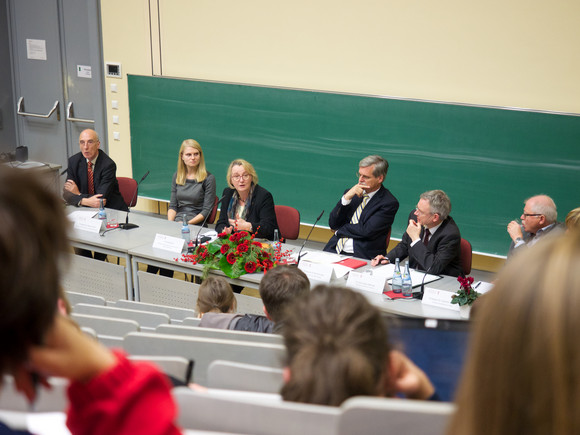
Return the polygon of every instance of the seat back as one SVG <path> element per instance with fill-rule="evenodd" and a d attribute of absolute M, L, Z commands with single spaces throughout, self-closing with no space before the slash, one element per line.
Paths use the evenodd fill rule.
<path fill-rule="evenodd" d="M 472 267 L 472 247 L 469 241 L 462 238 L 460 248 L 461 254 L 461 261 L 462 271 L 465 276 L 469 275 L 471 271 Z"/>
<path fill-rule="evenodd" d="M 166 313 L 145 311 L 107 306 L 98 306 L 87 304 L 78 304 L 73 307 L 73 313 L 78 314 L 83 314 L 121 319 L 135 320 L 140 325 L 141 329 L 146 328 L 153 329 L 161 324 L 170 324 L 170 317 Z"/>
<path fill-rule="evenodd" d="M 117 177 L 120 192 L 122 196 L 127 207 L 133 207 L 137 204 L 138 190 L 138 183 L 133 178 L 125 177 Z"/>
<path fill-rule="evenodd" d="M 241 331 L 193 326 L 185 326 L 181 324 L 179 325 L 159 325 L 155 330 L 155 332 L 163 334 L 188 336 L 191 337 L 201 337 L 253 342 L 260 343 L 283 344 L 283 339 L 281 335 L 275 334 L 256 332 Z"/>
<path fill-rule="evenodd" d="M 70 317 L 82 327 L 87 327 L 93 329 L 96 333 L 100 341 L 100 336 L 107 336 L 120 338 L 131 332 L 136 332 L 140 330 L 138 322 L 128 319 L 119 319 L 108 317 L 85 314 L 78 314 L 73 312 Z"/>
<path fill-rule="evenodd" d="M 212 224 L 214 223 L 216 218 L 219 201 L 219 198 L 216 196 L 214 200 L 214 204 L 209 216 L 206 222 L 208 224 Z"/>
<path fill-rule="evenodd" d="M 179 356 L 195 361 L 193 381 L 202 385 L 207 385 L 207 373 L 210 363 L 219 359 L 281 368 L 285 357 L 285 349 L 283 345 L 198 337 L 193 337 L 141 332 L 133 332 L 124 337 L 123 348 L 128 354 Z"/>
<path fill-rule="evenodd" d="M 368 435 L 380 433 L 387 435 L 396 435 L 400 434 L 413 435 L 431 434 L 436 435 L 445 433 L 447 423 L 455 408 L 452 403 L 409 400 L 391 399 L 375 397 L 360 397 L 350 398 L 340 406 L 341 412 L 338 423 L 338 435 L 344 435 L 356 433 L 358 435 Z"/>
<path fill-rule="evenodd" d="M 193 309 L 179 308 L 170 306 L 140 302 L 123 300 L 120 300 L 115 303 L 115 307 L 129 309 L 168 314 L 172 323 L 181 323 L 185 318 L 197 316 L 197 312 Z"/>
<path fill-rule="evenodd" d="M 106 302 L 104 298 L 100 296 L 93 295 L 75 292 L 70 291 L 66 291 L 65 295 L 71 306 L 81 303 L 85 303 L 93 305 L 98 305 L 105 306 Z"/>
<path fill-rule="evenodd" d="M 300 214 L 298 210 L 289 206 L 279 205 L 275 205 L 276 218 L 280 232 L 280 236 L 286 240 L 294 240 L 298 239 L 300 228 Z"/>
<path fill-rule="evenodd" d="M 208 387 L 210 388 L 268 393 L 279 393 L 283 383 L 283 369 L 239 363 L 230 361 L 216 360 L 209 365 L 208 372 Z"/>
<path fill-rule="evenodd" d="M 158 367 L 162 372 L 175 378 L 187 384 L 191 381 L 192 369 L 190 361 L 183 357 L 163 356 L 153 356 L 131 355 L 127 357 L 132 361 L 137 362 L 147 362 L 152 363 Z"/>
<path fill-rule="evenodd" d="M 247 314 L 264 315 L 264 307 L 261 298 L 243 294 L 235 293 L 234 295 L 236 299 L 237 307 L 236 312 L 242 314 Z"/>
<path fill-rule="evenodd" d="M 139 282 L 139 302 L 169 306 L 169 307 L 186 308 L 195 309 L 200 285 L 141 271 L 137 274 Z"/>
<path fill-rule="evenodd" d="M 14 377 L 6 375 L 1 379 L 2 383 L 2 388 L 0 396 L 0 409 L 4 411 L 29 412 L 65 412 L 68 406 L 67 390 L 69 383 L 68 379 L 60 378 L 48 378 L 47 380 L 51 387 L 50 389 L 44 387 L 38 388 L 37 396 L 32 409 L 30 404 L 23 393 L 16 390 L 15 386 Z"/>
<path fill-rule="evenodd" d="M 335 434 L 340 408 L 281 401 L 274 398 L 229 396 L 197 392 L 184 387 L 180 387 L 173 390 L 173 394 L 179 409 L 178 424 L 185 429 L 191 430 L 210 431 L 241 434 L 268 435 L 292 435 L 297 434 L 306 435 Z"/>

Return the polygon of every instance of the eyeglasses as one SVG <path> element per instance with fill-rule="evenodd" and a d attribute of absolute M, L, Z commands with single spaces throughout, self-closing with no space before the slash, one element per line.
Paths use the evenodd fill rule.
<path fill-rule="evenodd" d="M 237 182 L 241 180 L 242 179 L 245 181 L 249 180 L 252 176 L 253 175 L 248 174 L 245 174 L 241 175 L 236 175 L 231 177 L 232 180 Z"/>
<path fill-rule="evenodd" d="M 372 177 L 373 179 L 373 177 L 360 174 L 361 173 L 357 172 L 356 175 L 357 178 L 361 178 L 366 181 L 366 180 L 370 180 Z"/>
<path fill-rule="evenodd" d="M 432 212 L 428 212 L 428 213 L 422 211 L 418 208 L 416 206 L 415 211 L 416 213 L 420 215 L 430 215 L 434 214 Z"/>
<path fill-rule="evenodd" d="M 524 218 L 532 217 L 543 216 L 543 214 L 533 213 L 529 214 L 531 213 L 522 213 L 522 216 L 524 216 Z"/>

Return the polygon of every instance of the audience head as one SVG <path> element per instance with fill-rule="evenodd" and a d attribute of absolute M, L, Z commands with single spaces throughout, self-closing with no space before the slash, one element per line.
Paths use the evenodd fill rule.
<path fill-rule="evenodd" d="M 347 398 L 358 395 L 383 396 L 388 363 L 389 347 L 386 327 L 378 309 L 371 305 L 364 296 L 349 289 L 340 287 L 317 286 L 306 297 L 297 299 L 291 306 L 285 319 L 283 334 L 287 350 L 286 382 L 281 391 L 283 398 L 290 401 L 325 405 L 338 406 Z"/>
<path fill-rule="evenodd" d="M 97 157 L 99 150 L 100 146 L 100 142 L 98 134 L 94 130 L 90 129 L 85 129 L 80 133 L 79 138 L 79 144 L 80 150 L 84 157 L 89 160 L 93 160 Z"/>
<path fill-rule="evenodd" d="M 505 434 L 524 433 L 532 435 L 580 433 L 580 417 L 576 407 L 580 400 L 580 347 L 577 342 L 580 327 L 580 232 L 571 232 L 563 236 L 550 238 L 513 258 L 499 275 L 494 289 L 485 295 L 476 317 L 468 357 L 457 397 L 457 411 L 454 416 L 450 434 Z"/>
<path fill-rule="evenodd" d="M 184 185 L 188 171 L 188 168 L 195 169 L 196 179 L 198 182 L 202 182 L 207 176 L 207 172 L 202 147 L 198 142 L 192 139 L 187 139 L 182 142 L 180 147 L 177 166 L 177 176 L 176 180 L 177 184 Z"/>
<path fill-rule="evenodd" d="M 264 276 L 260 282 L 259 291 L 264 307 L 265 313 L 275 324 L 282 320 L 285 308 L 293 301 L 298 298 L 304 297 L 310 293 L 310 283 L 304 272 L 296 267 L 284 265 L 281 265 L 269 270 Z"/>
<path fill-rule="evenodd" d="M 258 176 L 254 168 L 250 163 L 243 159 L 236 159 L 231 162 L 228 168 L 226 177 L 227 179 L 228 186 L 239 191 L 244 189 L 245 185 L 249 188 L 250 184 L 258 184 Z M 242 189 L 239 188 L 241 184 Z M 232 177 L 238 177 L 235 179 Z"/>
<path fill-rule="evenodd" d="M 580 230 L 580 207 L 579 207 L 570 211 L 566 217 L 565 223 L 567 231 L 576 231 Z"/>
<path fill-rule="evenodd" d="M 237 307 L 237 302 L 231 286 L 223 277 L 213 276 L 208 276 L 199 287 L 196 309 L 200 316 L 208 312 L 223 313 L 228 313 L 235 312 Z"/>
<path fill-rule="evenodd" d="M 427 191 L 421 194 L 418 206 L 421 205 L 426 209 L 431 211 L 425 215 L 433 217 L 437 224 L 446 219 L 449 215 L 451 211 L 451 201 L 445 192 L 441 190 L 430 190 L 432 191 Z M 424 225 L 429 226 L 424 223 L 420 222 Z M 419 211 L 419 206 L 416 210 Z"/>
<path fill-rule="evenodd" d="M 524 209 L 521 217 L 521 221 L 525 231 L 534 234 L 541 229 L 556 222 L 557 220 L 557 209 L 553 200 L 548 195 L 538 195 L 530 198 L 525 201 Z"/>
<path fill-rule="evenodd" d="M 46 190 L 33 173 L 0 167 L 0 253 L 0 375 L 12 370 L 26 362 L 28 348 L 42 343 L 44 335 L 55 319 L 59 294 L 59 268 L 66 252 L 69 248 L 65 225 L 66 219 L 61 201 Z"/>

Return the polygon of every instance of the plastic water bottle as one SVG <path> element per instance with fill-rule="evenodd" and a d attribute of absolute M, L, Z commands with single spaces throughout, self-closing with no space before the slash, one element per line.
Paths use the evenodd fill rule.
<path fill-rule="evenodd" d="M 190 242 L 190 228 L 189 228 L 186 216 L 183 216 L 183 224 L 181 230 L 181 236 L 185 243 L 186 250 Z"/>
<path fill-rule="evenodd" d="M 412 281 L 409 269 L 409 265 L 408 260 L 405 264 L 405 268 L 402 277 L 402 295 L 409 298 L 412 297 Z"/>
<path fill-rule="evenodd" d="M 98 214 L 98 219 L 106 221 L 107 219 L 106 211 L 105 211 L 103 199 L 101 197 L 99 200 L 100 202 Z"/>
<path fill-rule="evenodd" d="M 399 258 L 396 258 L 395 268 L 392 280 L 392 289 L 394 293 L 401 293 L 403 284 L 401 271 L 400 270 L 400 263 Z"/>
<path fill-rule="evenodd" d="M 279 240 L 279 234 L 278 229 L 274 229 L 274 234 L 272 246 L 275 251 L 279 250 L 281 248 L 281 244 Z"/>

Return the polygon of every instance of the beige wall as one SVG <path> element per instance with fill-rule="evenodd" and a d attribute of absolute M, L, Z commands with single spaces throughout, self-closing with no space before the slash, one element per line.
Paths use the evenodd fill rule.
<path fill-rule="evenodd" d="M 107 79 L 107 103 L 109 108 L 112 99 L 119 99 L 119 110 L 108 109 L 110 154 L 118 163 L 120 175 L 131 175 L 129 120 L 126 73 L 147 75 L 156 74 L 179 77 L 336 91 L 580 113 L 580 24 L 580 2 L 576 0 L 556 0 L 549 2 L 535 0 L 489 1 L 443 0 L 438 1 L 346 0 L 296 0 L 290 3 L 267 0 L 166 0 L 152 1 L 149 10 L 149 0 L 102 0 L 104 60 L 122 62 L 123 79 Z M 121 121 L 118 126 L 112 125 L 111 116 L 118 113 Z M 120 91 L 114 95 L 110 90 L 110 83 L 117 83 Z M 112 140 L 112 131 L 121 132 L 121 141 Z M 141 209 L 150 206 L 140 200 Z"/>

